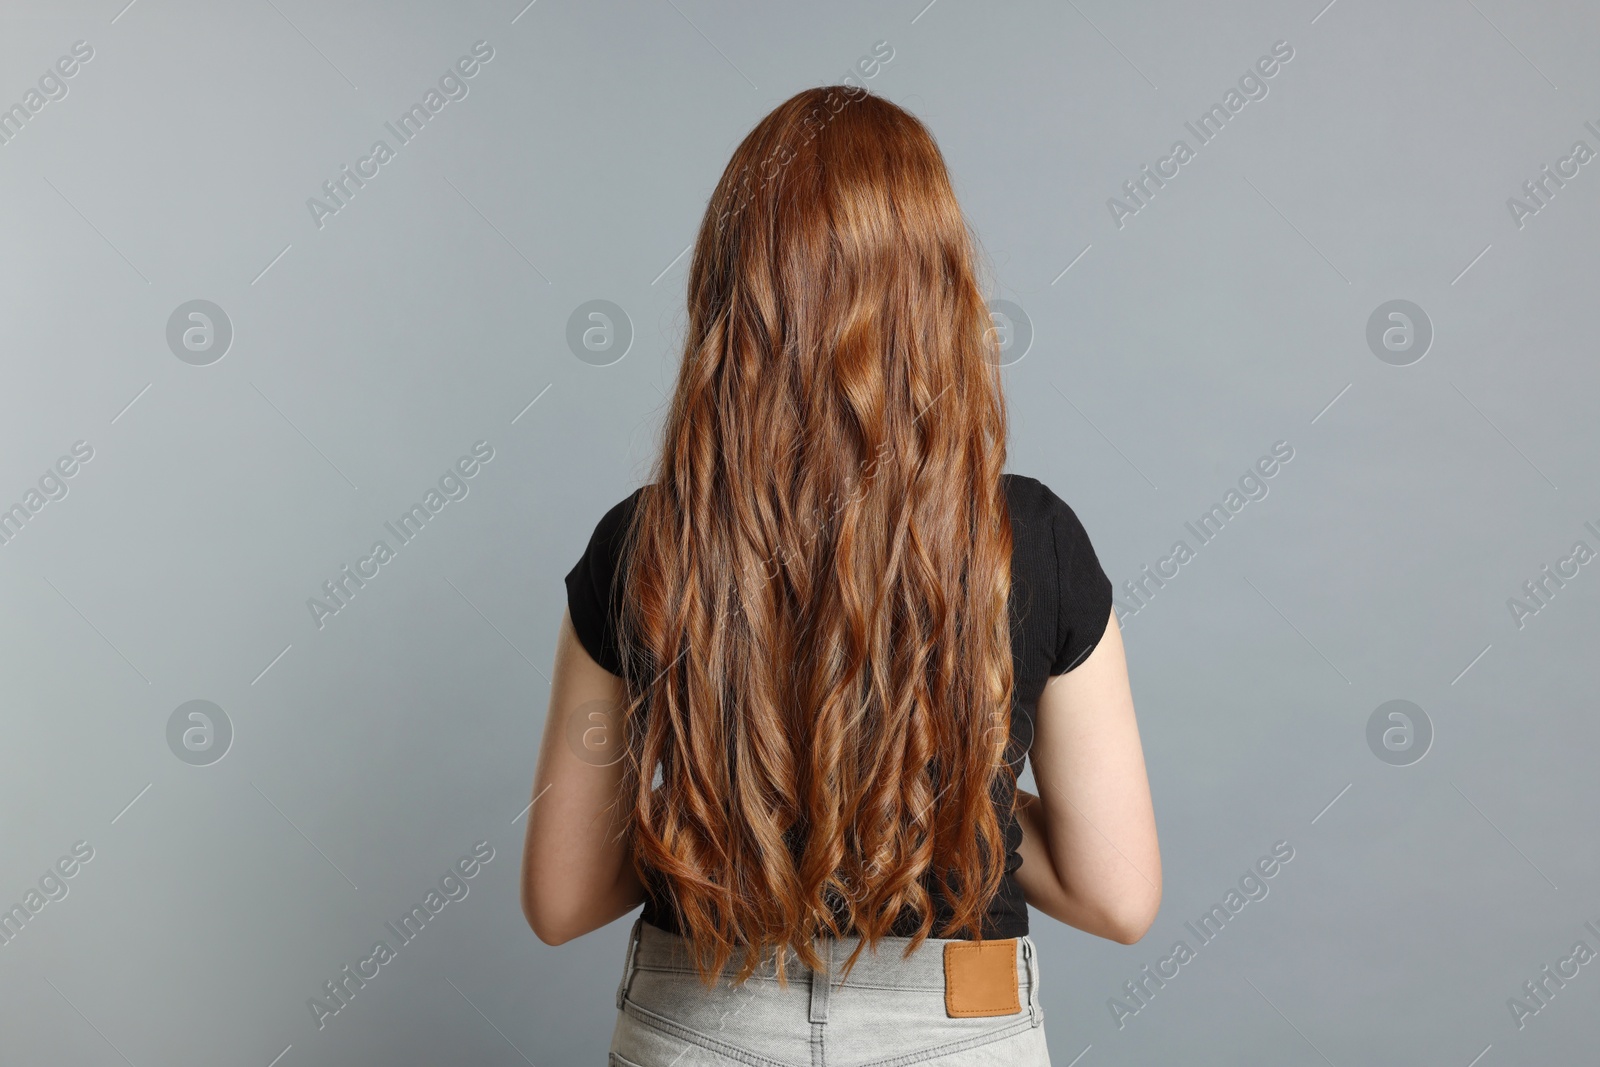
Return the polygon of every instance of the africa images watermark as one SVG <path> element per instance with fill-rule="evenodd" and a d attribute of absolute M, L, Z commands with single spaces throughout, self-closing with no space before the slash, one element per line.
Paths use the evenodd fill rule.
<path fill-rule="evenodd" d="M 377 940 L 366 957 L 358 959 L 354 966 L 346 964 L 335 977 L 323 983 L 323 996 L 309 997 L 306 1003 L 319 1031 L 325 1027 L 327 1020 L 348 1007 L 355 994 L 382 973 L 381 968 L 397 958 L 398 949 L 412 942 L 450 903 L 464 900 L 471 890 L 468 882 L 479 874 L 484 866 L 495 858 L 495 849 L 484 839 L 476 843 L 470 852 L 456 861 L 438 881 L 438 887 L 429 889 L 420 903 L 414 905 L 396 921 L 386 922 L 384 927 L 396 939 L 393 948 L 385 938 Z"/>
<path fill-rule="evenodd" d="M 1173 544 L 1167 556 L 1156 560 L 1154 573 L 1149 564 L 1143 568 L 1141 577 L 1123 582 L 1127 603 L 1115 602 L 1119 622 L 1140 612 L 1169 579 L 1177 577 L 1181 566 L 1196 558 L 1198 547 L 1210 543 L 1233 517 L 1240 513 L 1248 502 L 1265 499 L 1269 492 L 1267 481 L 1276 475 L 1296 454 L 1288 441 L 1276 441 L 1269 454 L 1261 456 L 1238 480 L 1238 489 L 1230 488 L 1220 503 L 1215 503 L 1194 522 L 1185 522 L 1185 528 L 1196 538 L 1197 544 L 1194 548 L 1182 537 Z"/>
<path fill-rule="evenodd" d="M 69 80 L 80 71 L 82 65 L 88 63 L 94 56 L 94 49 L 86 40 L 80 40 L 71 45 L 70 54 L 61 56 L 37 80 L 37 88 L 28 88 L 19 102 L 0 111 L 0 145 L 9 144 L 32 118 L 43 110 L 47 103 L 64 99 L 69 93 Z"/>
<path fill-rule="evenodd" d="M 1507 198 L 1506 206 L 1517 229 L 1523 229 L 1527 218 L 1537 214 L 1553 199 L 1557 191 L 1565 187 L 1566 181 L 1575 178 L 1583 165 L 1595 158 L 1596 152 L 1583 139 L 1578 139 L 1572 145 L 1567 155 L 1557 159 L 1554 168 L 1547 164 L 1542 166 L 1538 176 L 1523 183 L 1520 190 L 1525 199 L 1512 196 Z M 1583 124 L 1591 133 L 1600 139 L 1600 129 L 1591 119 Z"/>
<path fill-rule="evenodd" d="M 1199 926 L 1186 921 L 1184 925 L 1197 939 L 1197 948 L 1181 939 L 1175 942 L 1167 955 L 1157 961 L 1153 970 L 1149 965 L 1142 966 L 1140 975 L 1122 984 L 1125 997 L 1108 997 L 1107 1006 L 1119 1030 L 1124 1028 L 1128 1017 L 1135 1015 L 1148 1006 L 1158 991 L 1181 973 L 1181 968 L 1197 958 L 1198 948 L 1208 945 L 1242 912 L 1247 903 L 1263 901 L 1271 891 L 1268 884 L 1295 855 L 1295 850 L 1287 841 L 1281 840 L 1273 844 L 1270 853 L 1257 859 L 1228 891 L 1220 903 L 1215 903 L 1198 920 Z"/>
<path fill-rule="evenodd" d="M 398 543 L 394 548 L 384 539 L 375 540 L 368 555 L 356 559 L 353 571 L 350 563 L 342 566 L 337 577 L 324 582 L 322 588 L 327 600 L 309 597 L 305 603 L 318 630 L 324 629 L 326 618 L 340 612 L 368 582 L 379 575 L 382 567 L 396 557 L 398 547 L 409 544 L 449 502 L 465 499 L 470 491 L 468 480 L 476 476 L 495 455 L 492 445 L 484 439 L 473 444 L 470 454 L 462 457 L 438 479 L 437 488 L 430 487 L 419 503 L 415 503 L 394 521 L 385 521 L 384 526 Z"/>
<path fill-rule="evenodd" d="M 397 147 L 406 145 L 419 134 L 428 122 L 442 111 L 448 102 L 466 99 L 470 89 L 468 82 L 495 56 L 494 48 L 482 39 L 472 45 L 470 54 L 461 56 L 452 67 L 439 77 L 437 88 L 429 86 L 420 103 L 414 103 L 394 122 L 386 122 L 385 126 L 396 140 L 395 148 L 382 138 L 373 142 L 368 155 L 357 158 L 354 170 L 347 164 L 342 166 L 336 177 L 322 183 L 322 190 L 327 200 L 312 196 L 305 201 L 312 220 L 319 230 L 324 227 L 326 217 L 338 214 L 367 182 L 379 174 L 381 167 L 397 157 Z"/>
<path fill-rule="evenodd" d="M 0 945 L 9 945 L 22 931 L 50 903 L 65 899 L 69 891 L 68 881 L 81 871 L 82 866 L 94 858 L 94 848 L 86 841 L 80 840 L 71 847 L 70 853 L 61 857 L 39 878 L 37 888 L 30 887 L 19 902 L 0 914 Z"/>
<path fill-rule="evenodd" d="M 1583 539 L 1575 541 L 1568 555 L 1557 559 L 1554 566 L 1545 563 L 1538 576 L 1523 583 L 1522 590 L 1526 600 L 1515 596 L 1507 598 L 1506 605 L 1518 630 L 1525 628 L 1527 619 L 1542 610 L 1568 582 L 1578 576 L 1581 567 L 1596 558 L 1596 552 Z M 1600 531 L 1591 520 L 1583 524 L 1589 532 L 1600 539 Z"/>
<path fill-rule="evenodd" d="M 62 456 L 39 477 L 37 488 L 29 487 L 19 501 L 0 511 L 0 545 L 9 544 L 22 530 L 49 502 L 64 499 L 69 491 L 68 479 L 74 477 L 95 454 L 92 446 L 80 439 L 71 445 L 70 454 Z"/>
<path fill-rule="evenodd" d="M 1574 943 L 1568 955 L 1557 959 L 1554 968 L 1546 963 L 1534 978 L 1523 983 L 1523 997 L 1512 996 L 1507 999 L 1507 1007 L 1518 1029 L 1524 1029 L 1528 1019 L 1540 1013 L 1570 981 L 1579 975 L 1581 967 L 1595 959 L 1597 952 L 1581 939 Z M 1583 927 L 1600 939 L 1600 930 L 1593 921 L 1585 921 Z"/>
<path fill-rule="evenodd" d="M 1138 214 L 1168 181 L 1178 176 L 1182 166 L 1196 157 L 1198 147 L 1208 144 L 1219 135 L 1230 120 L 1242 111 L 1248 102 L 1264 99 L 1269 93 L 1268 83 L 1295 55 L 1294 49 L 1283 39 L 1273 44 L 1270 54 L 1261 56 L 1237 81 L 1237 88 L 1229 88 L 1219 103 L 1215 103 L 1194 122 L 1183 123 L 1198 143 L 1194 147 L 1181 137 L 1173 143 L 1167 155 L 1160 158 L 1154 164 L 1141 167 L 1139 176 L 1123 183 L 1122 191 L 1126 198 L 1109 197 L 1106 202 L 1112 221 L 1120 231 L 1124 226 L 1126 218 Z"/>

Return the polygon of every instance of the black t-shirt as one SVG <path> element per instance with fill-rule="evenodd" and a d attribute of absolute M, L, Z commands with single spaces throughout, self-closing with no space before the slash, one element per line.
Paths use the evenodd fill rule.
<path fill-rule="evenodd" d="M 1113 590 L 1080 520 L 1066 503 L 1037 479 L 1006 473 L 1004 480 L 1014 540 L 1010 602 L 1014 689 L 1009 757 L 1018 775 L 1032 746 L 1037 703 L 1048 678 L 1070 671 L 1088 657 L 1104 633 L 1112 607 Z M 615 637 L 622 592 L 617 577 L 621 542 L 640 494 L 638 490 L 609 510 L 598 523 L 585 552 L 566 577 L 569 615 L 580 642 L 598 664 L 619 677 L 623 672 Z M 1009 814 L 1012 796 L 1008 788 L 996 800 L 1007 845 L 1005 875 L 983 923 L 985 938 L 1015 938 L 1028 933 L 1028 912 L 1015 872 L 1020 865 L 1021 827 Z M 658 884 L 648 884 L 643 920 L 663 929 L 681 932 Z M 934 937 L 949 913 L 937 889 L 933 887 Z M 890 933 L 908 937 L 915 929 L 906 914 Z"/>

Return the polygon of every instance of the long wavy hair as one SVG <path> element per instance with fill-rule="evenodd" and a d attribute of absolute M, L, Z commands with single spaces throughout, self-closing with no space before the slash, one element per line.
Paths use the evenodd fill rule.
<path fill-rule="evenodd" d="M 823 967 L 812 938 L 860 936 L 844 973 L 906 914 L 917 924 L 908 948 L 964 930 L 975 939 L 1002 878 L 1006 847 L 995 801 L 1015 796 L 1014 768 L 1004 759 L 1014 687 L 1007 605 L 1013 537 L 1001 479 L 1007 436 L 997 340 L 978 278 L 978 245 L 962 217 L 940 152 L 926 127 L 905 110 L 863 89 L 835 85 L 800 92 L 764 117 L 736 149 L 707 205 L 689 268 L 687 338 L 658 458 L 625 537 L 620 644 L 625 665 L 623 820 L 640 880 L 666 897 L 709 985 L 739 948 L 746 954 L 734 981 L 745 981 L 765 954 Z M 935 931 L 934 885 L 945 893 L 949 920 Z"/>

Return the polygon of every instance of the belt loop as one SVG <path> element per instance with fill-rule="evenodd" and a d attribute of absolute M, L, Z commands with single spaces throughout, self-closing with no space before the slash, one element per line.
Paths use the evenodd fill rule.
<path fill-rule="evenodd" d="M 1038 993 L 1039 977 L 1039 970 L 1037 956 L 1037 947 L 1030 936 L 1024 935 L 1022 939 L 1028 974 L 1028 997 L 1030 1017 L 1033 1026 L 1037 1027 L 1041 1024 L 1043 1015 Z"/>
<path fill-rule="evenodd" d="M 623 1008 L 626 995 L 629 990 L 635 967 L 636 952 L 641 932 L 642 915 L 635 920 L 629 934 L 622 976 L 616 994 L 616 1007 L 619 1012 Z"/>
<path fill-rule="evenodd" d="M 824 967 L 822 971 L 812 970 L 809 1012 L 809 1022 L 814 1023 L 827 1023 L 831 983 L 832 963 L 834 942 L 832 938 L 824 937 L 819 939 Z"/>

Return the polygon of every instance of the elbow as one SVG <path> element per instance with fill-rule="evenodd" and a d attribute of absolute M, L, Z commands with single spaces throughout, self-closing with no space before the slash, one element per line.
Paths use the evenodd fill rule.
<path fill-rule="evenodd" d="M 1139 919 L 1120 921 L 1111 925 L 1105 935 L 1109 939 L 1123 945 L 1133 945 L 1139 942 L 1145 936 L 1153 922 L 1153 916 L 1148 919 Z"/>
<path fill-rule="evenodd" d="M 525 920 L 536 937 L 545 944 L 554 947 L 572 940 L 587 931 L 577 928 L 570 915 L 563 914 L 561 909 L 554 907 L 538 893 L 525 881 L 521 896 L 521 905 Z"/>
<path fill-rule="evenodd" d="M 1160 889 L 1155 889 L 1136 900 L 1125 901 L 1107 915 L 1105 936 L 1123 945 L 1134 945 L 1148 933 L 1158 913 L 1161 897 Z"/>
<path fill-rule="evenodd" d="M 528 916 L 528 922 L 536 937 L 545 944 L 552 947 L 561 945 L 571 940 L 577 935 L 569 929 L 546 921 L 541 921 L 538 917 Z"/>
<path fill-rule="evenodd" d="M 520 895 L 522 912 L 530 929 L 545 945 L 558 946 L 599 929 L 624 914 L 641 899 L 637 894 L 629 894 L 627 886 L 599 884 L 593 881 L 576 881 L 566 872 L 567 877 L 551 877 L 548 870 L 537 867 L 524 873 Z M 621 878 L 632 879 L 632 868 L 625 868 Z"/>
<path fill-rule="evenodd" d="M 534 907 L 530 907 L 525 903 L 523 908 L 525 919 L 536 937 L 545 944 L 552 947 L 562 945 L 588 931 L 578 928 L 572 923 Z"/>

